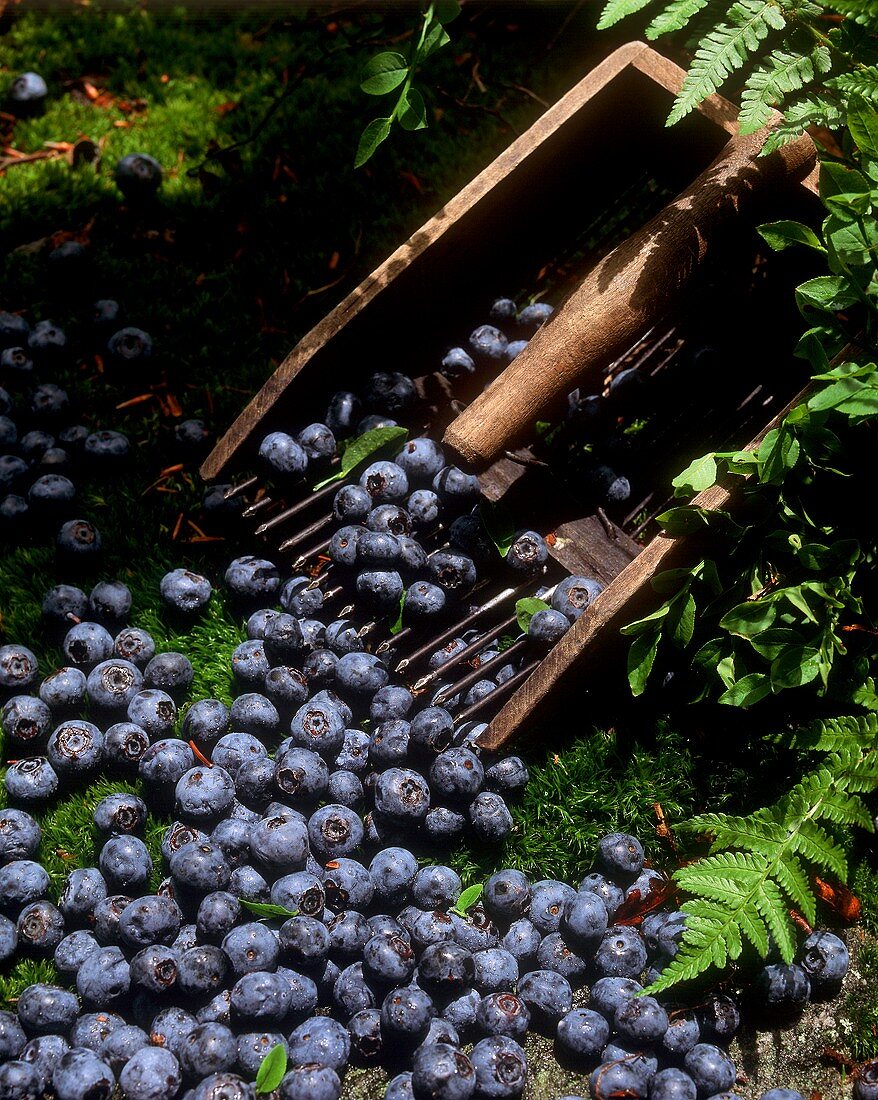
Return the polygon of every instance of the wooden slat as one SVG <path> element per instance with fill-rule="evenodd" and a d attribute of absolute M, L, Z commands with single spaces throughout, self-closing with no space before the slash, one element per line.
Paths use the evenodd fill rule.
<path fill-rule="evenodd" d="M 532 720 L 534 712 L 575 666 L 587 667 L 596 660 L 596 649 L 608 634 L 617 635 L 622 626 L 650 610 L 659 600 L 650 582 L 656 574 L 681 562 L 692 542 L 685 537 L 672 537 L 660 534 L 656 536 L 570 628 L 528 679 L 506 703 L 477 740 L 478 747 L 486 751 L 495 751 L 505 746 L 520 730 L 526 720 Z M 691 504 L 709 511 L 728 509 L 734 498 L 732 489 L 715 485 L 697 495 Z M 769 431 L 778 426 L 790 410 L 808 398 L 814 389 L 810 384 L 795 396 L 790 403 L 777 413 L 743 449 L 755 451 Z"/>

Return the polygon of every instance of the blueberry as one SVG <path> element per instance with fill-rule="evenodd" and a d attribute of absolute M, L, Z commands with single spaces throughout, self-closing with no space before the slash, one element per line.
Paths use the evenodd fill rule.
<path fill-rule="evenodd" d="M 591 1095 L 596 1100 L 609 1100 L 613 1097 L 620 1096 L 645 1099 L 648 1095 L 649 1083 L 652 1075 L 650 1066 L 645 1058 L 624 1056 L 617 1058 L 608 1055 L 609 1047 L 604 1051 L 604 1061 L 591 1073 L 590 1082 Z"/>
<path fill-rule="evenodd" d="M 661 1040 L 658 1049 L 668 1054 L 675 1060 L 681 1060 L 701 1039 L 701 1030 L 697 1019 L 692 1016 L 674 1016 L 670 1019 L 668 1028 Z M 613 979 L 603 979 L 608 981 Z"/>
<path fill-rule="evenodd" d="M 334 565 L 341 567 L 353 567 L 356 561 L 358 539 L 365 529 L 356 525 L 344 525 L 334 532 L 330 540 L 327 553 Z"/>
<path fill-rule="evenodd" d="M 44 742 L 48 736 L 52 726 L 52 718 L 50 708 L 42 700 L 34 696 L 16 695 L 7 701 L 0 712 L 0 725 L 4 734 L 12 741 L 22 745 L 36 745 Z"/>
<path fill-rule="evenodd" d="M 180 930 L 182 917 L 176 902 L 171 898 L 159 895 L 147 895 L 133 901 L 124 909 L 119 918 L 118 931 L 120 938 L 125 945 L 138 948 L 156 944 L 172 944 Z"/>
<path fill-rule="evenodd" d="M 414 971 L 416 963 L 414 949 L 406 936 L 377 934 L 371 937 L 366 943 L 363 949 L 363 975 L 366 980 L 387 986 L 396 986 L 410 978 Z"/>
<path fill-rule="evenodd" d="M 96 905 L 107 897 L 107 886 L 103 877 L 95 867 L 74 869 L 67 875 L 58 900 L 58 906 L 68 926 L 91 923 Z"/>
<path fill-rule="evenodd" d="M 710 996 L 699 1008 L 698 1019 L 701 1034 L 706 1041 L 715 1042 L 726 1044 L 732 1039 L 739 1029 L 741 1020 L 738 1007 L 730 997 L 719 995 Z"/>
<path fill-rule="evenodd" d="M 230 867 L 235 868 L 249 861 L 250 857 L 250 839 L 252 824 L 235 818 L 228 818 L 218 823 L 210 834 L 210 842 L 222 851 Z M 197 839 L 194 835 L 189 839 Z"/>
<path fill-rule="evenodd" d="M 506 348 L 506 362 L 510 363 L 528 347 L 528 340 L 517 340 L 509 342 Z"/>
<path fill-rule="evenodd" d="M 475 563 L 466 555 L 452 550 L 438 550 L 430 556 L 428 566 L 432 580 L 439 586 L 447 591 L 454 591 L 471 588 L 475 583 L 477 576 Z"/>
<path fill-rule="evenodd" d="M 155 655 L 155 644 L 151 636 L 144 630 L 128 626 L 118 633 L 114 641 L 114 651 L 116 656 L 131 662 L 139 667 L 145 667 Z"/>
<path fill-rule="evenodd" d="M 409 723 L 401 719 L 391 719 L 379 725 L 372 736 L 369 751 L 369 762 L 377 770 L 404 765 L 408 760 L 410 736 L 409 731 Z"/>
<path fill-rule="evenodd" d="M 187 693 L 191 687 L 194 677 L 194 670 L 192 664 L 183 654 L 175 652 L 166 652 L 154 656 L 145 667 L 143 674 L 143 681 L 146 687 L 162 691 L 173 697 L 179 698 Z"/>
<path fill-rule="evenodd" d="M 158 161 L 147 153 L 128 153 L 117 162 L 114 173 L 115 182 L 122 194 L 131 202 L 147 200 L 153 198 L 162 183 L 162 170 Z"/>
<path fill-rule="evenodd" d="M 794 1090 L 782 1087 L 771 1089 L 761 1094 L 759 1100 L 804 1100 L 802 1094 Z M 864 1100 L 864 1098 L 858 1094 L 857 1082 L 863 1080 L 863 1075 L 856 1076 L 854 1087 L 854 1094 L 855 1100 Z"/>
<path fill-rule="evenodd" d="M 100 1057 L 114 1072 L 118 1076 L 124 1067 L 137 1052 L 149 1046 L 149 1037 L 143 1029 L 134 1025 L 128 1025 L 117 1028 L 106 1037 L 99 1050 Z"/>
<path fill-rule="evenodd" d="M 375 1008 L 366 1008 L 355 1013 L 348 1021 L 347 1025 L 351 1041 L 351 1061 L 359 1065 L 370 1065 L 379 1059 L 383 1051 L 383 1044 L 380 1025 L 380 1011 Z"/>
<path fill-rule="evenodd" d="M 28 323 L 23 317 L 11 312 L 0 310 L 0 347 L 4 348 L 17 346 L 26 342 L 31 328 Z M 6 400 L 0 400 L 0 410 L 4 413 L 9 412 L 12 406 L 11 399 Z"/>
<path fill-rule="evenodd" d="M 608 915 L 606 906 L 598 894 L 583 890 L 565 903 L 563 917 L 564 929 L 573 941 L 582 944 L 592 944 L 607 931 L 608 923 Z"/>
<path fill-rule="evenodd" d="M 87 690 L 90 701 L 97 709 L 107 712 L 121 710 L 125 711 L 134 697 L 143 688 L 143 677 L 139 669 L 132 663 L 117 657 L 102 661 L 92 669 L 87 678 Z"/>
<path fill-rule="evenodd" d="M 122 999 L 128 992 L 130 984 L 130 968 L 120 948 L 110 945 L 87 955 L 76 975 L 76 990 L 85 1002 L 100 1006 L 109 1005 Z"/>
<path fill-rule="evenodd" d="M 444 504 L 460 508 L 464 508 L 476 502 L 481 494 L 481 487 L 477 477 L 466 473 L 454 465 L 444 467 L 432 481 L 432 489 Z"/>
<path fill-rule="evenodd" d="M 225 582 L 233 596 L 242 601 L 252 601 L 258 599 L 272 599 L 280 588 L 280 577 L 277 567 L 269 561 L 251 556 L 246 556 L 232 560 L 225 574 Z"/>
<path fill-rule="evenodd" d="M 824 994 L 834 992 L 847 973 L 849 967 L 850 957 L 847 947 L 839 937 L 831 933 L 819 930 L 810 934 L 803 943 L 801 951 L 801 966 L 810 981 L 812 993 Z"/>
<path fill-rule="evenodd" d="M 6 808 L 0 812 L 0 864 L 16 860 L 28 860 L 35 854 L 39 846 L 42 835 L 41 827 L 29 813 L 18 809 Z"/>
<path fill-rule="evenodd" d="M 38 676 L 38 666 L 37 659 L 33 652 L 25 647 L 14 645 L 2 645 L 0 649 L 0 692 L 8 693 L 17 692 L 24 692 L 37 682 Z"/>
<path fill-rule="evenodd" d="M 504 362 L 508 340 L 500 330 L 491 325 L 482 325 L 473 331 L 469 338 L 469 344 L 479 359 L 492 362 Z"/>
<path fill-rule="evenodd" d="M 609 875 L 633 879 L 637 877 L 643 869 L 644 859 L 643 847 L 636 838 L 624 833 L 613 833 L 605 836 L 599 841 L 598 853 L 599 859 Z"/>
<path fill-rule="evenodd" d="M 636 929 L 626 926 L 612 926 L 603 935 L 595 955 L 595 968 L 601 976 L 636 978 L 645 968 L 647 961 L 647 952 L 642 938 Z"/>
<path fill-rule="evenodd" d="M 332 1002 L 336 1010 L 344 1017 L 350 1017 L 364 1010 L 376 1008 L 378 1002 L 373 984 L 366 981 L 363 974 L 363 962 L 349 964 L 340 972 L 332 986 Z"/>
<path fill-rule="evenodd" d="M 402 825 L 413 825 L 423 821 L 429 808 L 430 800 L 430 790 L 424 778 L 418 773 L 410 769 L 400 768 L 389 768 L 380 774 L 376 782 L 374 794 L 376 811 L 394 823 Z"/>
<path fill-rule="evenodd" d="M 12 800 L 29 804 L 41 803 L 52 797 L 58 789 L 59 777 L 46 757 L 28 757 L 12 765 L 7 769 L 4 780 L 5 789 Z"/>
<path fill-rule="evenodd" d="M 85 1096 L 90 1100 L 109 1100 L 115 1088 L 115 1081 L 111 1070 L 93 1051 L 84 1049 L 73 1049 L 63 1054 L 54 1069 L 52 1076 L 52 1089 L 57 1100 L 82 1100 Z M 133 1100 L 143 1100 L 143 1098 L 126 1089 L 126 1095 Z"/>
<path fill-rule="evenodd" d="M 235 784 L 230 774 L 220 766 L 204 767 L 198 766 L 187 771 L 178 781 L 175 788 L 176 810 L 181 819 L 199 825 L 216 821 L 228 811 L 235 797 Z"/>
<path fill-rule="evenodd" d="M 518 960 L 520 970 L 527 969 L 526 965 L 534 960 L 541 941 L 540 933 L 528 918 L 520 918 L 511 923 L 502 938 L 501 945 Z"/>
<path fill-rule="evenodd" d="M 470 1059 L 452 1045 L 444 1043 L 424 1043 L 415 1051 L 412 1064 L 412 1087 L 414 1098 L 434 1098 L 438 1100 L 469 1100 L 476 1090 L 476 1072 Z"/>
<path fill-rule="evenodd" d="M 603 901 L 610 919 L 625 899 L 624 891 L 617 885 L 598 873 L 591 873 L 584 878 L 580 886 L 580 892 L 587 892 L 594 893 Z"/>
<path fill-rule="evenodd" d="M 416 581 L 407 590 L 404 603 L 404 614 L 406 618 L 419 620 L 441 614 L 445 608 L 446 598 L 443 589 L 436 585 L 426 581 Z"/>
<path fill-rule="evenodd" d="M 565 1054 L 575 1061 L 593 1062 L 599 1059 L 601 1052 L 609 1040 L 610 1026 L 604 1016 L 590 1008 L 576 1008 L 567 1013 L 558 1023 L 557 1032 L 557 1044 Z"/>
<path fill-rule="evenodd" d="M 224 889 L 229 883 L 230 869 L 220 849 L 207 842 L 189 841 L 173 853 L 169 861 L 169 866 L 172 877 L 177 884 L 194 894 L 202 895 L 218 889 Z"/>
<path fill-rule="evenodd" d="M 267 756 L 267 751 L 264 745 L 258 738 L 251 734 L 242 732 L 231 732 L 222 736 L 217 742 L 213 749 L 211 756 L 212 763 L 225 769 L 234 779 L 242 768 L 250 763 Z"/>
<path fill-rule="evenodd" d="M 523 975 L 518 982 L 518 995 L 527 1005 L 534 1019 L 539 1022 L 549 1022 L 555 1025 L 572 1009 L 572 989 L 566 978 L 554 971 L 544 970 L 534 970 Z"/>
<path fill-rule="evenodd" d="M 460 877 L 452 868 L 440 865 L 422 867 L 417 873 L 412 884 L 411 894 L 415 904 L 424 909 L 434 910 L 447 908 L 456 902 L 462 890 L 462 883 Z"/>
<path fill-rule="evenodd" d="M 533 331 L 545 324 L 554 312 L 553 307 L 546 302 L 535 302 L 523 308 L 517 318 L 519 326 L 529 331 Z"/>
<path fill-rule="evenodd" d="M 513 827 L 513 818 L 501 796 L 490 791 L 483 791 L 477 794 L 469 806 L 468 814 L 473 833 L 483 842 L 494 844 L 508 836 Z"/>
<path fill-rule="evenodd" d="M 281 1100 L 338 1100 L 342 1090 L 341 1080 L 333 1068 L 313 1063 L 294 1066 L 287 1072 L 279 1086 L 279 1093 Z"/>
<path fill-rule="evenodd" d="M 440 510 L 440 502 L 436 493 L 428 489 L 418 489 L 411 494 L 406 503 L 408 512 L 414 525 L 419 528 L 428 528 L 433 526 L 438 519 Z"/>
<path fill-rule="evenodd" d="M 303 477 L 308 467 L 308 455 L 303 446 L 287 433 L 278 431 L 268 434 L 259 446 L 259 456 L 270 472 L 285 479 L 297 480 Z"/>
<path fill-rule="evenodd" d="M 363 598 L 369 606 L 377 612 L 388 612 L 397 607 L 404 591 L 404 586 L 399 573 L 394 570 L 367 570 L 360 573 L 356 579 L 356 593 Z"/>
<path fill-rule="evenodd" d="M 307 699 L 308 687 L 305 676 L 295 668 L 281 665 L 270 669 L 265 673 L 263 681 L 263 689 L 266 695 L 278 710 L 286 712 L 301 705 Z"/>
<path fill-rule="evenodd" d="M 33 361 L 28 351 L 24 346 L 4 347 L 0 355 L 0 371 L 8 376 L 13 385 L 17 380 L 23 380 L 32 376 L 33 368 Z M 27 342 L 30 348 L 30 337 Z"/>
<path fill-rule="evenodd" d="M 124 434 L 114 430 L 103 430 L 89 434 L 82 448 L 86 457 L 93 460 L 113 460 L 117 461 L 126 457 L 130 451 L 130 442 Z"/>
<path fill-rule="evenodd" d="M 67 345 L 67 337 L 63 329 L 52 320 L 44 319 L 37 323 L 32 330 L 28 338 L 28 345 L 29 349 L 47 357 L 57 355 L 64 351 Z"/>
<path fill-rule="evenodd" d="M 29 468 L 24 459 L 14 455 L 1 455 L 0 460 L 0 492 L 5 492 L 15 487 L 27 473 Z"/>
<path fill-rule="evenodd" d="M 70 1032 L 70 1044 L 72 1048 L 85 1048 L 95 1052 L 99 1051 L 107 1036 L 119 1028 L 125 1026 L 125 1020 L 117 1014 L 110 1012 L 98 1012 L 96 1013 L 85 1013 L 79 1017 Z"/>
<path fill-rule="evenodd" d="M 359 849 L 363 839 L 363 825 L 359 816 L 349 807 L 342 805 L 327 805 L 317 810 L 310 818 L 307 829 L 311 850 L 315 857 L 323 862 L 350 855 Z"/>
<path fill-rule="evenodd" d="M 160 583 L 160 594 L 166 605 L 174 611 L 187 615 L 194 615 L 202 612 L 209 602 L 213 587 L 204 576 L 183 568 L 178 568 L 165 574 Z"/>
<path fill-rule="evenodd" d="M 412 1084 L 412 1073 L 407 1071 L 396 1075 L 390 1080 L 384 1095 L 384 1100 L 413 1100 L 414 1096 Z"/>
<path fill-rule="evenodd" d="M 154 944 L 146 946 L 135 954 L 131 960 L 129 971 L 131 984 L 155 994 L 163 993 L 173 988 L 177 980 L 178 966 L 178 952 L 172 947 Z"/>
<path fill-rule="evenodd" d="M 41 1091 L 45 1091 L 50 1081 L 53 1072 L 62 1055 L 70 1049 L 70 1043 L 60 1035 L 46 1035 L 32 1039 L 25 1046 L 20 1055 L 20 1060 L 31 1066 L 39 1076 Z"/>
<path fill-rule="evenodd" d="M 416 1045 L 426 1036 L 431 1018 L 435 1013 L 433 1002 L 427 994 L 416 986 L 394 988 L 387 994 L 381 1005 L 381 1021 L 382 1031 L 387 1041 L 409 1045 Z"/>
<path fill-rule="evenodd" d="M 318 754 L 307 749 L 293 746 L 276 759 L 276 782 L 279 790 L 285 794 L 306 801 L 311 801 L 320 797 L 328 787 L 329 771 L 325 762 Z"/>
<path fill-rule="evenodd" d="M 99 859 L 100 870 L 109 885 L 118 888 L 132 890 L 142 890 L 147 884 L 153 869 L 152 860 L 144 843 L 139 838 L 127 835 L 113 836 L 102 847 Z"/>
<path fill-rule="evenodd" d="M 579 618 L 584 611 L 603 590 L 603 585 L 593 579 L 580 576 L 572 576 L 564 579 L 557 586 L 552 596 L 551 601 L 553 609 L 564 614 L 566 618 L 572 622 Z"/>
<path fill-rule="evenodd" d="M 476 1094 L 489 1100 L 512 1100 L 523 1093 L 527 1080 L 527 1061 L 523 1050 L 514 1039 L 500 1035 L 481 1039 L 472 1049 L 470 1057 L 476 1076 Z"/>
<path fill-rule="evenodd" d="M 301 914 L 314 917 L 319 920 L 323 913 L 323 907 L 326 903 L 326 894 L 319 879 L 308 871 L 297 871 L 290 875 L 285 875 L 274 882 L 271 893 L 272 903 Z"/>
<path fill-rule="evenodd" d="M 472 985 L 483 995 L 513 989 L 518 979 L 518 963 L 513 955 L 501 947 L 495 947 L 476 952 L 473 956 L 474 971 Z"/>
<path fill-rule="evenodd" d="M 462 378 L 475 372 L 475 364 L 472 358 L 462 347 L 452 347 L 443 357 L 441 361 L 441 373 L 451 380 Z"/>
<path fill-rule="evenodd" d="M 159 689 L 144 689 L 133 697 L 127 709 L 127 717 L 130 722 L 140 727 L 152 737 L 162 737 L 172 731 L 177 715 L 176 705 L 170 695 Z M 159 744 L 167 744 L 167 742 L 155 742 L 153 747 Z"/>
<path fill-rule="evenodd" d="M 736 1081 L 737 1071 L 731 1058 L 717 1046 L 705 1043 L 697 1043 L 684 1057 L 684 1068 L 694 1082 L 699 1096 L 709 1097 L 732 1089 Z"/>
<path fill-rule="evenodd" d="M 235 1074 L 226 1073 L 212 1075 L 200 1083 L 195 1089 L 190 1100 L 255 1100 L 256 1095 L 253 1086 Z"/>
<path fill-rule="evenodd" d="M 789 965 L 777 964 L 770 964 L 764 967 L 756 979 L 756 992 L 764 1005 L 774 1011 L 797 1011 L 807 1004 L 811 993 L 811 986 L 808 974 L 800 965 L 794 963 Z"/>
<path fill-rule="evenodd" d="M 57 986 L 38 983 L 27 987 L 20 993 L 17 1006 L 19 1020 L 29 1035 L 42 1035 L 52 1033 L 68 1033 L 77 1017 L 79 1010 L 78 1001 L 72 993 Z"/>
<path fill-rule="evenodd" d="M 364 398 L 367 406 L 380 412 L 394 415 L 410 408 L 417 401 L 417 392 L 413 382 L 406 375 L 396 372 L 379 372 L 372 375 L 367 381 L 364 392 Z"/>
<path fill-rule="evenodd" d="M 441 799 L 468 803 L 478 794 L 484 779 L 484 769 L 478 757 L 468 749 L 460 747 L 452 747 L 436 755 L 429 768 L 429 782 L 432 791 Z"/>
<path fill-rule="evenodd" d="M 554 646 L 569 629 L 570 621 L 561 613 L 552 609 L 544 609 L 536 612 L 532 617 L 528 626 L 528 637 L 541 645 Z"/>
<path fill-rule="evenodd" d="M 294 1064 L 318 1064 L 328 1066 L 338 1073 L 343 1073 L 347 1065 L 350 1054 L 350 1037 L 346 1028 L 337 1021 L 324 1016 L 313 1016 L 293 1029 L 289 1037 L 289 1051 L 290 1061 Z"/>
<path fill-rule="evenodd" d="M 342 524 L 359 523 L 365 520 L 373 505 L 372 498 L 365 488 L 358 485 L 348 484 L 339 489 L 334 498 L 332 509 L 334 518 Z"/>
<path fill-rule="evenodd" d="M 452 913 L 452 922 L 454 926 L 454 938 L 456 942 L 471 951 L 476 952 L 495 947 L 499 945 L 500 939 L 499 931 L 486 913 L 481 904 L 476 904 L 469 909 L 465 918 Z"/>
<path fill-rule="evenodd" d="M 643 996 L 633 998 L 620 1005 L 616 1010 L 614 1017 L 615 1028 L 623 1042 L 627 1041 L 638 1044 L 652 1044 L 658 1042 L 667 1030 L 669 1017 L 663 1007 L 653 997 Z"/>
<path fill-rule="evenodd" d="M 210 997 L 219 993 L 225 985 L 228 968 L 228 959 L 220 947 L 210 944 L 196 944 L 183 951 L 179 956 L 177 970 L 177 986 L 187 996 L 199 998 Z"/>
<path fill-rule="evenodd" d="M 374 884 L 376 901 L 388 906 L 404 904 L 408 899 L 418 868 L 417 860 L 412 853 L 405 849 L 397 847 L 388 847 L 375 855 L 369 867 L 370 875 Z"/>

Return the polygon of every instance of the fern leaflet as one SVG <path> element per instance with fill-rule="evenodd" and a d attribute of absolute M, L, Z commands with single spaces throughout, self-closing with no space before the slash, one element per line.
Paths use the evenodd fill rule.
<path fill-rule="evenodd" d="M 692 980 L 711 967 L 721 967 L 740 957 L 748 944 L 763 958 L 774 943 L 784 961 L 791 962 L 795 952 L 795 926 L 789 907 L 796 907 L 811 924 L 816 918 L 816 901 L 808 876 L 809 870 L 829 871 L 843 881 L 847 872 L 846 856 L 831 832 L 835 827 L 856 825 L 872 831 L 872 818 L 860 795 L 878 790 L 878 718 L 873 714 L 863 718 L 843 718 L 817 724 L 792 738 L 791 748 L 828 753 L 823 762 L 771 806 L 746 816 L 706 814 L 688 821 L 686 830 L 713 839 L 708 856 L 678 870 L 674 877 L 683 892 L 692 896 L 681 906 L 686 915 L 686 929 L 677 954 L 648 992 L 656 993 L 682 981 Z"/>
<path fill-rule="evenodd" d="M 597 25 L 599 29 L 607 29 L 623 19 L 638 12 L 650 4 L 653 0 L 608 0 L 604 8 Z"/>
<path fill-rule="evenodd" d="M 740 131 L 744 134 L 754 133 L 770 121 L 773 108 L 779 107 L 785 97 L 814 81 L 817 75 L 827 73 L 832 65 L 829 51 L 825 46 L 819 45 L 806 55 L 784 50 L 775 50 L 765 63 L 754 70 L 748 79 L 743 93 L 739 117 Z"/>
<path fill-rule="evenodd" d="M 715 92 L 727 77 L 745 64 L 750 54 L 758 50 L 760 44 L 772 30 L 780 31 L 787 25 L 784 16 L 771 0 L 736 0 L 729 10 L 728 22 L 721 24 L 706 35 L 700 43 L 666 125 L 672 125 L 689 113 L 703 100 Z"/>
<path fill-rule="evenodd" d="M 840 74 L 826 81 L 827 86 L 841 92 L 845 96 L 857 95 L 873 104 L 878 104 L 878 66 L 870 65 L 852 72 Z"/>
<path fill-rule="evenodd" d="M 878 0 L 825 0 L 826 6 L 859 24 L 874 24 L 878 19 Z"/>
<path fill-rule="evenodd" d="M 651 21 L 646 30 L 646 38 L 653 40 L 663 35 L 678 31 L 686 27 L 693 17 L 707 6 L 710 0 L 673 0 L 668 6 Z"/>

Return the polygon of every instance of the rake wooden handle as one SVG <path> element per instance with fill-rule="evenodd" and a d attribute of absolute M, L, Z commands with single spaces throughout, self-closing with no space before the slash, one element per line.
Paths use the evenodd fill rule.
<path fill-rule="evenodd" d="M 586 380 L 596 381 L 598 373 L 627 349 L 679 299 L 707 256 L 720 227 L 741 212 L 753 196 L 777 185 L 802 181 L 815 166 L 815 146 L 806 135 L 766 157 L 758 157 L 766 137 L 765 129 L 756 134 L 731 138 L 715 161 L 680 196 L 643 227 L 601 260 L 545 327 L 536 334 L 526 348 L 448 428 L 443 441 L 468 463 L 481 468 L 526 436 L 542 410 Z"/>

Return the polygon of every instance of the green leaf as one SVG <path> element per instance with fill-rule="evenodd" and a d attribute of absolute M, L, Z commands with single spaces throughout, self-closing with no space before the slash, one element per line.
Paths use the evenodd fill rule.
<path fill-rule="evenodd" d="M 280 918 L 285 920 L 298 915 L 298 911 L 288 909 L 283 906 L 267 903 L 253 902 L 242 898 L 238 898 L 239 903 L 254 914 L 265 919 L 276 919 Z"/>
<path fill-rule="evenodd" d="M 840 192 L 825 199 L 826 206 L 832 211 L 838 214 L 850 214 L 861 215 L 865 214 L 870 210 L 872 203 L 872 196 L 869 194 Z"/>
<path fill-rule="evenodd" d="M 722 704 L 745 708 L 755 704 L 770 694 L 771 690 L 769 676 L 763 673 L 751 673 L 741 678 L 719 697 L 718 702 Z"/>
<path fill-rule="evenodd" d="M 515 605 L 516 617 L 519 626 L 523 633 L 527 633 L 531 619 L 538 611 L 549 609 L 550 605 L 543 600 L 533 597 L 527 597 L 518 600 Z"/>
<path fill-rule="evenodd" d="M 427 30 L 423 42 L 418 50 L 417 57 L 418 63 L 423 61 L 450 42 L 450 37 L 440 22 L 434 22 Z"/>
<path fill-rule="evenodd" d="M 676 600 L 672 613 L 669 617 L 668 624 L 673 641 L 682 648 L 687 647 L 694 633 L 696 609 L 696 603 L 691 593 L 687 593 L 684 598 Z"/>
<path fill-rule="evenodd" d="M 818 649 L 810 646 L 794 646 L 784 649 L 772 663 L 770 671 L 772 692 L 777 692 L 784 689 L 799 687 L 814 680 L 818 673 Z"/>
<path fill-rule="evenodd" d="M 710 523 L 709 514 L 705 509 L 688 506 L 681 506 L 672 508 L 657 516 L 657 521 L 669 535 L 675 536 L 689 535 L 705 529 Z"/>
<path fill-rule="evenodd" d="M 672 485 L 677 491 L 676 495 L 690 495 L 699 493 L 715 484 L 717 473 L 717 466 L 715 456 L 711 453 L 696 459 L 672 481 Z"/>
<path fill-rule="evenodd" d="M 469 911 L 477 903 L 483 892 L 484 886 L 481 882 L 470 886 L 463 890 L 454 906 L 452 907 L 452 911 L 464 918 Z"/>
<path fill-rule="evenodd" d="M 774 251 L 781 251 L 793 245 L 800 244 L 825 253 L 825 249 L 814 231 L 807 226 L 795 221 L 778 221 L 758 226 L 758 232 Z"/>
<path fill-rule="evenodd" d="M 796 289 L 796 298 L 800 308 L 805 305 L 828 311 L 834 311 L 847 308 L 858 301 L 858 295 L 847 278 L 840 275 L 825 275 L 813 278 L 799 285 Z"/>
<path fill-rule="evenodd" d="M 479 515 L 486 532 L 502 558 L 506 558 L 510 548 L 515 539 L 516 529 L 511 515 L 504 506 L 496 502 L 492 502 L 483 496 L 479 503 Z"/>
<path fill-rule="evenodd" d="M 802 637 L 799 632 L 790 628 L 780 627 L 772 627 L 757 634 L 749 639 L 751 647 L 761 656 L 773 662 L 788 646 L 802 646 Z"/>
<path fill-rule="evenodd" d="M 408 434 L 405 428 L 397 425 L 375 428 L 352 440 L 346 447 L 342 456 L 339 468 L 335 473 L 314 485 L 313 491 L 317 491 L 334 482 L 345 479 L 351 472 L 377 452 L 391 445 L 401 444 Z"/>
<path fill-rule="evenodd" d="M 636 697 L 642 695 L 645 690 L 655 659 L 661 635 L 660 630 L 656 630 L 641 634 L 631 645 L 628 652 L 627 669 L 628 680 L 632 694 Z"/>
<path fill-rule="evenodd" d="M 827 159 L 820 162 L 819 189 L 820 196 L 825 202 L 834 195 L 843 193 L 847 194 L 854 193 L 869 194 L 870 188 L 868 181 L 863 174 L 856 170 L 839 163 Z"/>
<path fill-rule="evenodd" d="M 278 1043 L 267 1053 L 260 1064 L 255 1080 L 255 1089 L 258 1094 L 270 1093 L 277 1089 L 286 1073 L 288 1057 L 286 1044 Z"/>
<path fill-rule="evenodd" d="M 407 60 L 403 55 L 397 52 L 388 51 L 379 54 L 370 59 L 364 67 L 362 75 L 361 89 L 368 95 L 383 95 L 392 91 L 402 84 L 408 75 L 409 67 Z"/>
<path fill-rule="evenodd" d="M 663 12 L 659 13 L 646 28 L 646 38 L 652 40 L 669 33 L 673 33 L 684 28 L 696 14 L 706 7 L 710 0 L 671 0 Z"/>
<path fill-rule="evenodd" d="M 366 164 L 381 143 L 386 140 L 389 135 L 392 123 L 392 117 L 374 119 L 367 125 L 362 133 L 355 158 L 354 168 L 359 168 Z"/>
<path fill-rule="evenodd" d="M 400 598 L 398 609 L 396 615 L 391 617 L 388 622 L 388 628 L 391 635 L 395 635 L 401 632 L 403 625 L 403 614 L 406 592 L 404 591 Z"/>
<path fill-rule="evenodd" d="M 607 29 L 623 19 L 645 8 L 653 0 L 608 0 L 599 19 L 597 26 L 599 30 Z"/>
<path fill-rule="evenodd" d="M 748 639 L 758 635 L 772 626 L 777 616 L 777 607 L 774 599 L 760 599 L 744 602 L 734 607 L 724 615 L 719 624 L 721 628 L 736 636 Z"/>
<path fill-rule="evenodd" d="M 847 106 L 847 123 L 852 136 L 861 152 L 873 158 L 878 158 L 878 114 L 868 102 L 860 96 L 852 96 Z"/>
<path fill-rule="evenodd" d="M 402 128 L 407 131 L 416 131 L 427 127 L 426 108 L 421 92 L 416 87 L 409 87 L 400 98 L 400 104 L 397 109 L 397 118 Z"/>

